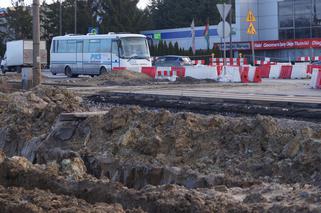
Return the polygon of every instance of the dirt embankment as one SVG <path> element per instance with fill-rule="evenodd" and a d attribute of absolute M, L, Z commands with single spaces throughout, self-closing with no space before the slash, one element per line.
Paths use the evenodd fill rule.
<path fill-rule="evenodd" d="M 86 107 L 76 95 L 62 89 L 47 87 L 39 87 L 29 92 L 6 94 L 0 93 L 0 149 L 5 152 L 0 154 L 0 212 L 24 211 L 37 212 L 160 212 L 321 212 L 321 206 L 321 124 L 317 123 L 282 119 L 261 116 L 251 117 L 232 117 L 216 115 L 207 116 L 190 113 L 173 113 L 163 110 L 147 110 L 137 107 L 114 107 L 104 114 L 66 120 L 56 119 L 61 112 L 85 111 Z M 13 157 L 20 154 L 25 157 Z"/>
<path fill-rule="evenodd" d="M 167 111 L 150 111 L 135 107 L 129 108 L 118 107 L 112 109 L 105 116 L 98 116 L 80 121 L 58 122 L 53 130 L 41 145 L 37 155 L 37 161 L 43 163 L 60 158 L 67 153 L 78 153 L 84 159 L 91 174 L 97 177 L 107 177 L 121 182 L 130 187 L 141 188 L 148 184 L 154 185 L 175 183 L 189 188 L 208 187 L 216 185 L 224 185 L 236 187 L 250 186 L 262 182 L 297 183 L 304 183 L 319 184 L 321 179 L 320 165 L 321 161 L 321 124 L 259 116 L 252 118 L 243 117 L 237 118 L 218 116 L 205 116 L 188 113 L 171 113 Z"/>
<path fill-rule="evenodd" d="M 8 94 L 0 93 L 0 149 L 4 150 L 8 156 L 21 155 L 24 148 L 29 145 L 32 146 L 38 146 L 34 142 L 37 138 L 41 140 L 45 138 L 47 133 L 52 126 L 58 115 L 62 112 L 67 112 L 80 111 L 84 110 L 81 104 L 81 98 L 66 90 L 54 87 L 39 86 L 32 90 L 27 92 L 16 92 Z"/>

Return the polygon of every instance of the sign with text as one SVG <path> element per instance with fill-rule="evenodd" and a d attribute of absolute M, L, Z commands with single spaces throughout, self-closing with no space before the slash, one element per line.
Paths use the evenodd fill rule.
<path fill-rule="evenodd" d="M 250 50 L 251 47 L 250 42 L 241 42 L 239 43 L 232 43 L 232 49 L 237 50 Z M 224 45 L 221 43 L 219 43 L 217 44 L 220 50 L 224 50 Z M 230 45 L 228 42 L 226 45 L 226 50 L 229 50 L 230 49 Z"/>
<path fill-rule="evenodd" d="M 273 41 L 256 41 L 254 44 L 254 48 L 257 50 L 265 50 L 284 49 L 292 49 L 317 48 L 321 48 L 321 39 L 298 39 L 296 40 L 289 40 L 277 41 L 279 40 Z"/>

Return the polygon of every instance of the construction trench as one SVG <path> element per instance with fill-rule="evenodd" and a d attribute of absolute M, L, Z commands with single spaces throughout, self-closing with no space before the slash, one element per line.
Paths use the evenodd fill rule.
<path fill-rule="evenodd" d="M 318 106 L 305 108 L 304 114 L 300 104 L 288 108 L 299 114 L 292 116 L 282 116 L 278 110 L 270 110 L 270 114 L 257 112 L 250 114 L 243 110 L 249 106 L 233 103 L 225 105 L 225 113 L 203 109 L 198 111 L 194 108 L 188 107 L 180 112 L 180 105 L 157 107 L 159 103 L 168 104 L 161 99 L 157 104 L 154 99 L 140 99 L 154 103 L 154 105 L 132 103 L 128 105 L 130 96 L 117 96 L 106 93 L 84 97 L 63 88 L 47 86 L 40 86 L 30 91 L 24 92 L 0 93 L 0 185 L 0 212 L 321 212 L 321 124 L 319 118 Z M 229 113 L 231 108 L 242 109 L 242 111 Z M 185 103 L 177 100 L 171 103 Z"/>

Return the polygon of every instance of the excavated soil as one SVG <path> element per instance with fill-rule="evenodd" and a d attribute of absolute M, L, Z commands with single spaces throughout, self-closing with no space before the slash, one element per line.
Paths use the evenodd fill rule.
<path fill-rule="evenodd" d="M 87 110 L 76 95 L 62 89 L 41 86 L 29 92 L 6 94 L 0 93 L 0 140 L 0 167 L 0 212 L 156 212 L 321 212 L 321 123 L 281 119 L 257 115 L 256 117 L 233 117 L 217 115 L 200 115 L 186 112 L 174 113 L 163 110 L 148 110 L 137 107 L 111 107 L 107 112 L 94 114 L 87 116 L 58 116 L 63 112 L 81 112 Z"/>
<path fill-rule="evenodd" d="M 21 80 L 21 75 L 15 73 L 11 73 L 7 75 L 4 75 L 0 74 L 0 93 L 9 93 L 17 91 L 18 89 L 16 85 L 16 84 L 9 83 L 9 81 L 17 81 Z M 19 83 L 18 85 L 20 86 Z"/>
<path fill-rule="evenodd" d="M 156 84 L 160 82 L 152 78 L 145 74 L 137 72 L 125 70 L 114 70 L 116 71 L 111 71 L 103 74 L 99 76 L 91 77 L 76 78 L 64 80 L 58 79 L 60 80 L 56 80 L 57 85 L 58 84 L 68 85 L 72 86 L 74 85 L 91 86 L 134 86 L 145 85 Z"/>
<path fill-rule="evenodd" d="M 34 141 L 44 139 L 59 114 L 63 112 L 72 112 L 85 110 L 81 105 L 82 99 L 69 91 L 55 87 L 40 86 L 28 92 L 16 92 L 8 94 L 0 93 L 0 149 L 4 150 L 8 156 L 19 155 L 23 154 L 28 146 L 37 146 Z"/>

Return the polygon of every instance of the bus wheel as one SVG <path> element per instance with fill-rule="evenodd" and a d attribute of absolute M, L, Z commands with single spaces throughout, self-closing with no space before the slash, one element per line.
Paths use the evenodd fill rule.
<path fill-rule="evenodd" d="M 101 75 L 105 73 L 107 73 L 107 69 L 105 67 L 101 67 L 100 69 L 100 73 L 99 74 Z"/>
<path fill-rule="evenodd" d="M 65 75 L 70 78 L 74 77 L 73 76 L 73 74 L 71 69 L 68 65 L 65 69 Z"/>

